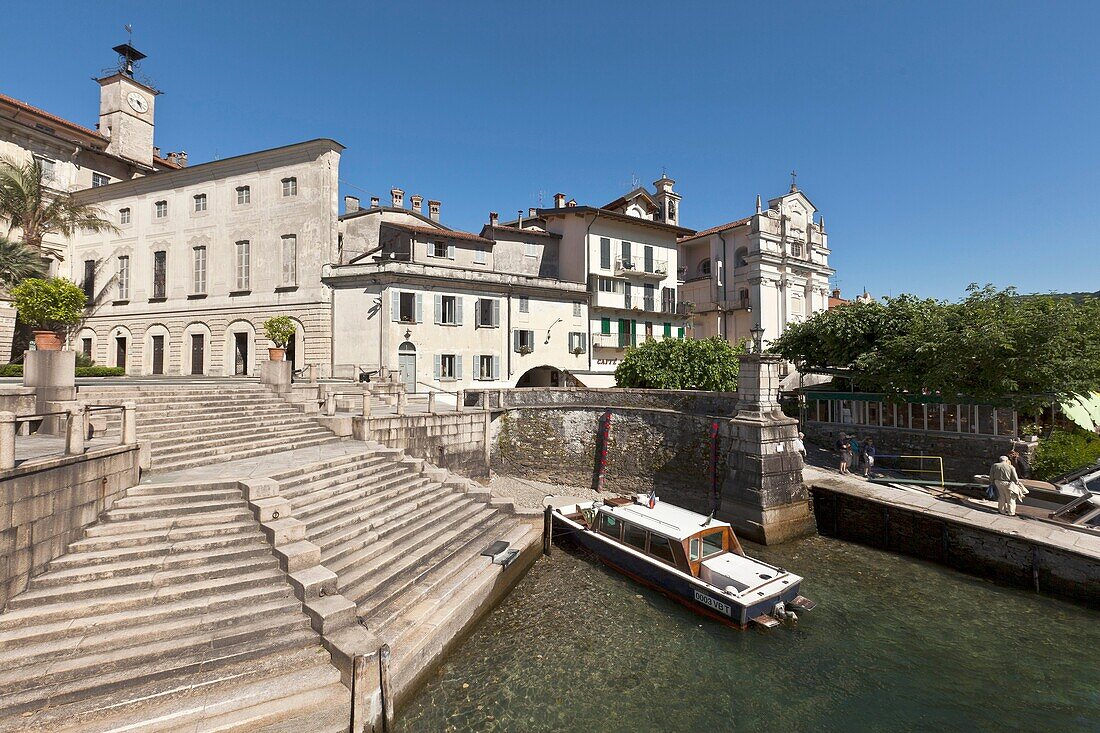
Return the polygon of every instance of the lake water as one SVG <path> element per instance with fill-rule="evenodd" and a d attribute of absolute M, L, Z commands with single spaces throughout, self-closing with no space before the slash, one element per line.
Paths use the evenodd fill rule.
<path fill-rule="evenodd" d="M 490 614 L 399 715 L 400 731 L 598 731 L 602 733 L 657 731 L 1100 731 L 1100 612 L 987 582 L 926 563 L 821 536 L 773 548 L 746 545 L 747 552 L 805 576 L 802 592 L 821 604 L 794 627 L 740 631 L 703 619 L 657 593 L 643 589 L 584 555 L 555 546 L 552 558 L 541 558 L 506 600 Z"/>

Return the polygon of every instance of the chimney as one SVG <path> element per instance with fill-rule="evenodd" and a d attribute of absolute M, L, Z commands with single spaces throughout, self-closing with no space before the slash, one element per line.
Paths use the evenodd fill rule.
<path fill-rule="evenodd" d="M 489 216 L 489 225 L 492 227 L 498 227 L 498 213 L 490 211 Z"/>
<path fill-rule="evenodd" d="M 441 202 L 436 200 L 428 200 L 428 206 L 429 216 L 432 220 L 439 221 L 440 217 L 440 212 Z"/>
<path fill-rule="evenodd" d="M 537 214 L 537 211 L 535 207 L 530 207 L 528 211 L 528 217 L 531 218 L 535 218 Z"/>
<path fill-rule="evenodd" d="M 568 208 L 576 207 L 577 203 L 575 199 L 571 199 L 564 205 Z"/>
<path fill-rule="evenodd" d="M 360 207 L 360 201 L 357 197 L 348 195 L 344 197 L 345 213 L 348 214 L 358 211 Z"/>
<path fill-rule="evenodd" d="M 372 196 L 370 199 L 370 204 L 371 208 L 378 208 L 380 204 L 380 199 L 376 196 Z"/>
<path fill-rule="evenodd" d="M 166 159 L 169 163 L 178 165 L 178 153 L 174 152 L 169 152 Z"/>
<path fill-rule="evenodd" d="M 832 292 L 831 296 L 835 299 L 840 299 L 841 297 L 841 292 L 839 288 L 835 288 Z"/>
<path fill-rule="evenodd" d="M 182 167 L 187 167 L 188 163 L 188 155 L 186 151 L 178 151 L 177 160 L 178 164 Z"/>
<path fill-rule="evenodd" d="M 403 197 L 404 191 L 399 188 L 391 188 L 391 204 L 393 208 L 403 208 Z"/>
<path fill-rule="evenodd" d="M 523 220 L 524 213 L 522 209 L 517 210 L 517 228 L 521 229 L 523 228 L 524 218 Z"/>
<path fill-rule="evenodd" d="M 559 209 L 565 207 L 565 203 L 566 197 L 564 193 L 556 193 L 554 196 L 554 206 Z"/>
<path fill-rule="evenodd" d="M 410 200 L 413 212 L 418 214 L 422 213 L 422 204 L 423 200 L 422 196 L 418 195 L 410 195 Z"/>
<path fill-rule="evenodd" d="M 154 156 L 159 157 L 161 156 L 161 150 L 158 146 L 154 146 L 153 148 Z"/>

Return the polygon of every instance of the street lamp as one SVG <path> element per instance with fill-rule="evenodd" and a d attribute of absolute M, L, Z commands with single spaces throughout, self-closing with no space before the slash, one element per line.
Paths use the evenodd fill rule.
<path fill-rule="evenodd" d="M 749 330 L 754 346 L 754 353 L 758 354 L 762 353 L 762 340 L 764 333 L 764 328 L 758 324 Z"/>

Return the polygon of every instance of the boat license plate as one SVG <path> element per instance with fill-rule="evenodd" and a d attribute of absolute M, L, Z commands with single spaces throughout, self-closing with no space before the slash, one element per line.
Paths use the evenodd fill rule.
<path fill-rule="evenodd" d="M 712 597 L 696 589 L 693 588 L 695 600 L 727 616 L 732 616 L 732 610 L 730 605 Z"/>

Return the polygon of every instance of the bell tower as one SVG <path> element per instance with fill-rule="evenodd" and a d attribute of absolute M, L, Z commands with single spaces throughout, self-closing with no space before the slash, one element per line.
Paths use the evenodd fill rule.
<path fill-rule="evenodd" d="M 128 42 L 112 48 L 119 56 L 118 68 L 97 80 L 101 88 L 100 99 L 99 132 L 110 139 L 106 152 L 152 168 L 154 151 L 153 143 L 155 98 L 160 92 L 134 78 L 134 64 L 147 57 Z"/>
<path fill-rule="evenodd" d="M 665 175 L 653 183 L 656 190 L 656 200 L 660 209 L 659 220 L 666 224 L 679 225 L 679 211 L 681 196 L 671 189 L 676 182 Z"/>

